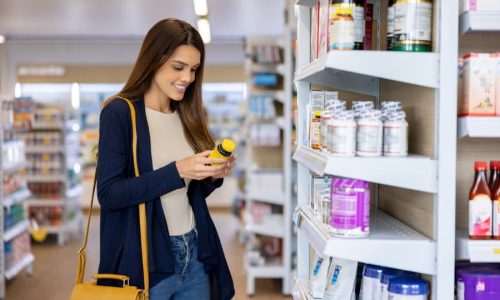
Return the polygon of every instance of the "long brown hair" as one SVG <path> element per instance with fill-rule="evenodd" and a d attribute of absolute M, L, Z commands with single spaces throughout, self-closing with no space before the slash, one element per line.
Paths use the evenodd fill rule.
<path fill-rule="evenodd" d="M 151 86 L 155 74 L 179 46 L 186 45 L 192 46 L 199 50 L 201 55 L 199 67 L 196 69 L 194 82 L 189 85 L 185 93 L 183 101 L 170 101 L 170 109 L 173 111 L 178 111 L 183 127 L 185 136 L 188 142 L 196 153 L 214 148 L 214 140 L 208 129 L 202 102 L 202 84 L 205 56 L 205 51 L 203 42 L 201 36 L 195 28 L 186 22 L 172 18 L 167 18 L 156 23 L 148 32 L 143 42 L 138 58 L 126 83 L 122 90 L 116 95 L 111 97 L 105 101 L 104 106 L 118 96 L 124 97 L 129 99 L 135 101 L 142 97 Z"/>

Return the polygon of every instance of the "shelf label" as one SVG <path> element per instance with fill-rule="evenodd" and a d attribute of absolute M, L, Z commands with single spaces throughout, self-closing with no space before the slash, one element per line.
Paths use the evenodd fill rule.
<path fill-rule="evenodd" d="M 495 247 L 491 250 L 493 250 L 493 254 L 496 255 L 500 255 L 500 248 L 496 247 Z"/>
<path fill-rule="evenodd" d="M 294 154 L 293 159 L 300 163 L 306 167 L 311 171 L 321 176 L 324 174 L 328 160 L 328 158 L 324 155 L 318 149 L 318 151 L 308 148 L 304 146 L 300 146 Z"/>

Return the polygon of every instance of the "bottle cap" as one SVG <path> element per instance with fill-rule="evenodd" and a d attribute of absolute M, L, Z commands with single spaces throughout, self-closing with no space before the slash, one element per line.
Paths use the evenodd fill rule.
<path fill-rule="evenodd" d="M 428 284 L 425 280 L 418 278 L 395 278 L 390 281 L 388 291 L 391 293 L 402 295 L 428 295 L 429 290 L 428 288 Z"/>
<path fill-rule="evenodd" d="M 229 139 L 224 139 L 221 144 L 222 147 L 225 151 L 229 152 L 233 152 L 234 148 L 235 150 L 235 145 L 233 141 Z"/>
<path fill-rule="evenodd" d="M 490 161 L 490 170 L 499 170 L 500 168 L 500 161 Z"/>
<path fill-rule="evenodd" d="M 336 9 L 335 14 L 336 15 L 344 15 L 348 14 L 352 15 L 352 9 L 348 7 L 340 7 Z"/>
<path fill-rule="evenodd" d="M 475 170 L 478 171 L 486 171 L 487 167 L 487 163 L 484 161 L 476 161 L 475 164 Z"/>

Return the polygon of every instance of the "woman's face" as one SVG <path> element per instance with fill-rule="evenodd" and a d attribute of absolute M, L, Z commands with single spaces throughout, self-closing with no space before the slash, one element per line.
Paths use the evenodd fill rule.
<path fill-rule="evenodd" d="M 154 76 L 153 82 L 166 97 L 172 100 L 179 101 L 183 99 L 188 86 L 195 80 L 195 73 L 200 64 L 201 55 L 198 49 L 189 45 L 182 45 L 177 48 L 171 56 L 160 68 Z"/>

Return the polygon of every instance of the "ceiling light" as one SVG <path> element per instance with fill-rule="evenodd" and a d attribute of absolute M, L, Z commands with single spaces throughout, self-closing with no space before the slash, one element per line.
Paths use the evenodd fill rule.
<path fill-rule="evenodd" d="M 1 35 L 0 36 L 0 44 L 3 44 L 5 41 L 5 36 Z"/>
<path fill-rule="evenodd" d="M 195 14 L 199 16 L 204 16 L 208 15 L 208 11 L 207 0 L 193 0 L 194 2 L 194 6 Z"/>
<path fill-rule="evenodd" d="M 198 27 L 198 30 L 202 38 L 204 43 L 206 44 L 210 43 L 211 39 L 211 34 L 210 25 L 208 19 L 204 18 L 199 18 L 197 23 Z"/>

